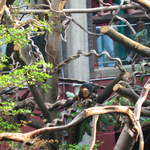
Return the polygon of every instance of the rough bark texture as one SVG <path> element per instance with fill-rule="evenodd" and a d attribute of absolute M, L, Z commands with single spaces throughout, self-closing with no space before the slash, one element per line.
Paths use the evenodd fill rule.
<path fill-rule="evenodd" d="M 60 35 L 62 31 L 61 16 L 61 14 L 54 11 L 53 10 L 51 17 L 50 21 L 49 21 L 52 26 L 52 31 L 53 32 L 49 33 L 48 32 L 47 41 L 46 49 L 48 53 L 48 62 L 52 63 L 54 66 L 54 67 L 59 64 L 60 58 L 61 42 Z M 53 78 L 49 80 L 48 81 L 48 85 L 49 83 L 52 87 L 48 94 L 46 94 L 44 99 L 45 102 L 49 102 L 54 103 L 56 101 L 58 93 L 58 72 L 56 72 L 53 76 Z M 66 2 L 66 0 L 56 0 L 52 1 L 52 8 L 55 10 L 59 11 L 63 9 Z"/>

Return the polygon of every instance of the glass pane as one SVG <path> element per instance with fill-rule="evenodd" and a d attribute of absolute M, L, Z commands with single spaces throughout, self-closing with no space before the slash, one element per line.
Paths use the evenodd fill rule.
<path fill-rule="evenodd" d="M 109 37 L 106 35 L 101 35 L 101 36 L 97 38 L 97 51 L 100 53 L 105 50 L 113 57 L 117 57 L 121 59 L 123 63 L 123 64 L 127 65 L 131 63 L 132 61 L 132 59 L 135 54 L 135 52 L 131 50 L 129 49 L 131 48 L 126 47 L 122 44 L 118 42 L 114 41 Z M 134 35 L 129 27 L 123 24 L 121 25 L 113 25 L 112 27 L 118 31 L 119 32 L 136 41 L 138 41 L 142 44 L 148 46 L 150 46 L 150 36 L 148 36 L 150 32 L 150 23 L 144 23 L 143 21 L 139 21 L 138 24 L 134 24 L 132 25 L 136 32 Z M 101 67 L 110 67 L 115 65 L 115 62 L 109 60 L 106 56 L 102 56 L 102 57 L 98 59 L 98 65 Z M 100 29 L 100 26 L 97 26 L 96 29 L 97 33 Z"/>

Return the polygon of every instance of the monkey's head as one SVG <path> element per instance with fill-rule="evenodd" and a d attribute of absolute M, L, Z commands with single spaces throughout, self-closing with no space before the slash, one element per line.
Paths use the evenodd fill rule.
<path fill-rule="evenodd" d="M 85 83 L 81 85 L 83 86 L 80 87 L 79 96 L 78 94 L 79 98 L 87 99 L 85 98 L 87 98 L 91 97 L 93 93 L 97 93 L 97 88 L 98 90 L 97 86 L 93 85 L 95 84 L 89 83 Z"/>

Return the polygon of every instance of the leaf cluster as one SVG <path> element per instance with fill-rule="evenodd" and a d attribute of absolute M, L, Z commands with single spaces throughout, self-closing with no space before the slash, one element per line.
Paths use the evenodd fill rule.
<path fill-rule="evenodd" d="M 45 86 L 45 81 L 50 78 L 52 78 L 52 76 L 47 73 L 45 69 L 45 72 L 43 68 L 50 69 L 52 69 L 53 65 L 49 63 L 46 63 L 42 61 L 40 61 L 30 65 L 26 65 L 21 68 L 17 69 L 13 71 L 8 74 L 1 75 L 0 78 L 0 86 L 5 88 L 6 87 L 11 87 L 16 86 L 14 87 L 22 88 L 26 86 L 28 85 L 26 84 L 33 85 L 34 85 L 39 82 L 43 84 L 41 85 L 43 88 L 47 88 L 50 86 L 46 85 Z"/>
<path fill-rule="evenodd" d="M 15 116 L 19 114 L 30 114 L 31 112 L 30 110 L 26 109 L 19 109 L 17 110 L 13 109 L 16 104 L 15 102 L 10 102 L 4 101 L 6 102 L 1 102 L 0 105 L 0 111 L 1 115 L 0 120 L 0 132 L 10 131 L 8 132 L 18 131 L 20 127 L 23 124 L 16 123 L 14 120 Z"/>
<path fill-rule="evenodd" d="M 44 34 L 45 31 L 51 32 L 51 26 L 45 19 L 41 20 L 37 19 L 39 20 L 36 20 L 25 28 L 23 27 L 20 28 L 8 27 L 4 25 L 0 25 L 0 46 L 5 45 L 3 44 L 14 43 L 14 45 L 16 45 L 21 48 L 26 46 L 30 41 L 30 38 L 29 40 L 28 35 L 33 36 Z"/>
<path fill-rule="evenodd" d="M 63 144 L 59 147 L 63 150 L 89 150 L 89 146 L 88 145 L 84 145 L 80 146 L 82 145 L 70 144 Z"/>
<path fill-rule="evenodd" d="M 0 46 L 6 44 L 11 43 L 13 42 L 16 46 L 16 44 L 20 46 L 21 47 L 22 47 L 26 46 L 29 42 L 28 38 L 27 40 L 27 35 L 31 30 L 30 28 L 24 29 L 18 29 L 10 27 L 10 28 L 7 27 L 3 25 L 0 25 Z"/>

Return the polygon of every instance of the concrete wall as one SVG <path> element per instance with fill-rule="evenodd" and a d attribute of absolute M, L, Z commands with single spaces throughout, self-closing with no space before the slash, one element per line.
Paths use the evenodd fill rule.
<path fill-rule="evenodd" d="M 78 50 L 83 50 L 87 52 L 88 52 L 88 35 L 76 25 L 73 23 L 72 23 L 67 33 L 67 56 L 70 56 L 76 54 Z M 88 81 L 90 76 L 89 73 L 89 58 L 85 57 L 80 57 L 80 58 L 74 61 L 68 65 L 68 77 L 71 78 L 80 80 L 84 80 Z M 72 17 L 81 25 L 85 28 L 87 29 L 87 14 L 72 14 Z M 68 8 L 86 8 L 86 0 L 70 0 L 68 4 Z"/>

